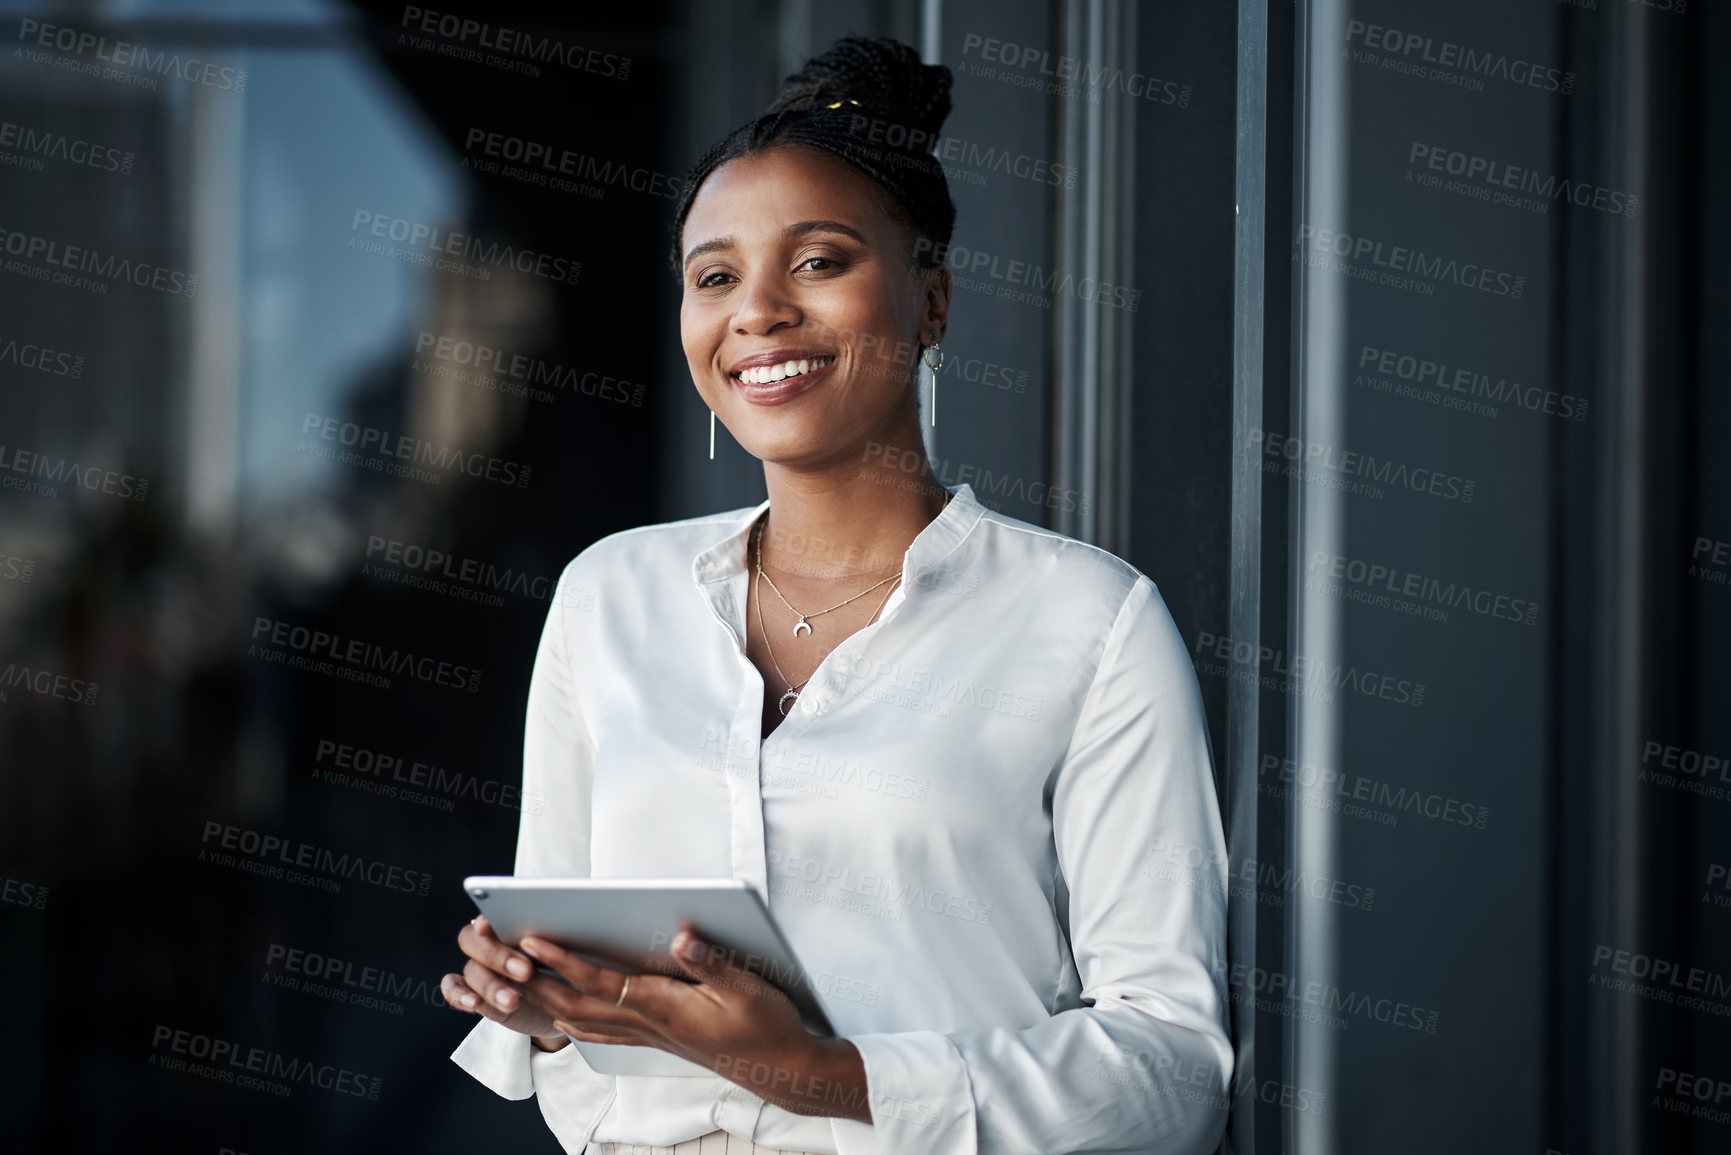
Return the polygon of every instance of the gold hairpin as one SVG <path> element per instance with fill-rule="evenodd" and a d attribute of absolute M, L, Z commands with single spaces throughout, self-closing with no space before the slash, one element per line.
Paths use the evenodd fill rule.
<path fill-rule="evenodd" d="M 858 100 L 848 99 L 844 101 L 838 101 L 826 106 L 826 109 L 834 109 L 839 107 L 843 103 L 853 104 L 859 106 Z"/>

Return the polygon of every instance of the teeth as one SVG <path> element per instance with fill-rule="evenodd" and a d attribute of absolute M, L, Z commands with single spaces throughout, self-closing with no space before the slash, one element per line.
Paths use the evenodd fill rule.
<path fill-rule="evenodd" d="M 749 368 L 740 372 L 738 378 L 743 384 L 767 384 L 781 381 L 789 377 L 796 376 L 827 366 L 833 359 L 828 356 L 809 359 L 791 360 L 782 364 Z"/>

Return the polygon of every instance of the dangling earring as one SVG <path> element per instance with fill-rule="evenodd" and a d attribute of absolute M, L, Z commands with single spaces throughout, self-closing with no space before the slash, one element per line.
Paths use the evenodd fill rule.
<path fill-rule="evenodd" d="M 715 444 L 715 414 L 713 408 L 710 412 L 709 431 L 709 459 L 713 461 L 715 454 L 714 450 Z"/>
<path fill-rule="evenodd" d="M 932 342 L 922 355 L 923 360 L 932 373 L 931 398 L 929 408 L 931 420 L 931 426 L 935 428 L 935 395 L 937 380 L 937 374 L 944 360 L 944 354 L 937 340 L 935 330 L 929 330 L 929 338 Z M 938 354 L 937 363 L 933 364 L 931 356 L 934 352 Z"/>

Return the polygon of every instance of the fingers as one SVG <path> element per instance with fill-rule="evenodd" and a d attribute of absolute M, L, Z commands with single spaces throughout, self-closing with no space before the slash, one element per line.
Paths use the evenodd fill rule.
<path fill-rule="evenodd" d="M 533 973 L 533 964 L 520 952 L 512 949 L 497 938 L 485 916 L 474 919 L 463 927 L 458 936 L 459 948 L 474 961 L 504 976 L 521 981 L 530 978 Z"/>
<path fill-rule="evenodd" d="M 442 979 L 440 989 L 449 1004 L 459 1010 L 477 1014 L 503 1024 L 509 1013 L 503 1011 L 483 1000 L 458 974 L 448 974 Z"/>
<path fill-rule="evenodd" d="M 495 1008 L 508 1016 L 522 1007 L 522 994 L 514 985 L 486 966 L 472 959 L 465 966 L 462 978 L 467 985 L 483 1002 L 483 1007 Z"/>
<path fill-rule="evenodd" d="M 761 956 L 749 955 L 742 961 L 735 951 L 704 939 L 689 921 L 682 921 L 681 930 L 670 943 L 670 953 L 675 964 L 687 974 L 713 990 L 726 990 L 742 994 L 785 999 L 785 994 L 761 976 Z"/>
<path fill-rule="evenodd" d="M 579 1030 L 576 1025 L 562 1020 L 556 1020 L 555 1025 L 573 1038 L 584 1042 L 601 1043 L 616 1045 L 641 1046 L 652 1045 L 647 1040 L 632 1036 L 600 1033 L 592 1030 Z"/>
<path fill-rule="evenodd" d="M 597 999 L 617 1000 L 625 982 L 624 973 L 595 965 L 547 940 L 531 935 L 524 938 L 521 944 L 523 952 L 539 963 L 552 969 L 574 989 Z"/>
<path fill-rule="evenodd" d="M 540 963 L 554 970 L 560 978 L 538 975 L 522 985 L 526 997 L 545 1009 L 556 1021 L 577 1022 L 589 1028 L 618 1028 L 633 1032 L 647 1023 L 658 1024 L 664 1021 L 669 986 L 689 987 L 680 980 L 652 974 L 631 975 L 593 964 L 544 939 L 527 935 L 522 943 L 523 950 Z"/>

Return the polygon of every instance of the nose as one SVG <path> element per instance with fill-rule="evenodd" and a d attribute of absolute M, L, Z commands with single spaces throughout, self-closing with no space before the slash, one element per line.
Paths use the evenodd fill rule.
<path fill-rule="evenodd" d="M 731 321 L 735 332 L 741 335 L 765 334 L 784 325 L 797 325 L 803 315 L 780 279 L 772 275 L 749 275 L 742 279 L 740 290 L 736 296 L 736 309 Z"/>

